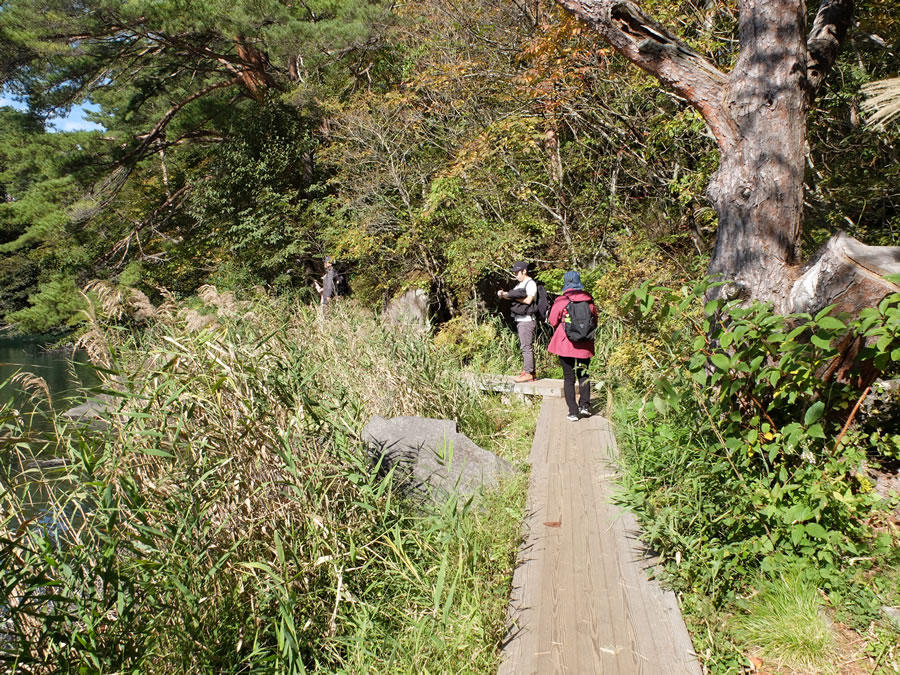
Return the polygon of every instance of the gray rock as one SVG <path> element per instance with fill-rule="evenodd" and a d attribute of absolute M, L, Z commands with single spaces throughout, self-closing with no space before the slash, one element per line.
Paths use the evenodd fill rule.
<path fill-rule="evenodd" d="M 425 328 L 429 328 L 428 307 L 429 300 L 426 291 L 418 289 L 409 289 L 402 294 L 388 302 L 383 315 L 383 320 L 390 325 L 410 325 Z"/>
<path fill-rule="evenodd" d="M 376 415 L 364 427 L 362 435 L 374 465 L 381 461 L 379 470 L 382 475 L 393 469 L 399 486 L 405 494 L 443 501 L 453 492 L 463 497 L 475 496 L 481 489 L 495 487 L 501 479 L 514 473 L 514 468 L 509 462 L 479 447 L 466 436 L 457 432 L 456 421 L 416 417 L 399 417 L 388 419 Z"/>
<path fill-rule="evenodd" d="M 92 398 L 84 403 L 74 407 L 62 413 L 62 416 L 72 420 L 77 423 L 82 424 L 97 430 L 105 430 L 109 428 L 109 423 L 103 416 L 109 411 L 110 403 L 102 398 Z"/>

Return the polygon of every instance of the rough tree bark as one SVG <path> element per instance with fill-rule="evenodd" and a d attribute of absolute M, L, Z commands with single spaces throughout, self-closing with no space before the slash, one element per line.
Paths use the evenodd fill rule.
<path fill-rule="evenodd" d="M 732 72 L 725 74 L 627 0 L 556 0 L 598 32 L 616 50 L 688 101 L 703 117 L 718 144 L 721 163 L 706 192 L 718 216 L 718 232 L 708 272 L 729 282 L 722 292 L 773 303 L 778 312 L 813 312 L 832 303 L 852 315 L 899 289 L 882 275 L 900 272 L 900 247 L 869 248 L 839 232 L 804 266 L 801 256 L 807 113 L 809 104 L 834 62 L 853 14 L 853 0 L 822 0 L 809 36 L 806 31 L 806 8 L 803 0 L 739 0 L 739 56 Z"/>

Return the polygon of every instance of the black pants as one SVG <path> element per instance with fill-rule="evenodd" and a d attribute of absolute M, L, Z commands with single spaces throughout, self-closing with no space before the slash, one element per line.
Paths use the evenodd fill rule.
<path fill-rule="evenodd" d="M 564 392 L 568 410 L 570 415 L 577 415 L 580 408 L 588 408 L 590 401 L 590 383 L 588 379 L 588 370 L 590 359 L 558 356 L 563 370 Z M 579 395 L 577 406 L 575 386 L 576 378 L 578 382 Z"/>

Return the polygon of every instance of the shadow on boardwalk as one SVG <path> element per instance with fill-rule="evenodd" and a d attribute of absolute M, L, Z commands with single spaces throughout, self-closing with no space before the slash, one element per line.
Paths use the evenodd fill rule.
<path fill-rule="evenodd" d="M 509 627 L 503 646 L 500 675 L 526 675 L 534 673 L 621 674 L 633 673 L 696 674 L 702 673 L 674 595 L 647 578 L 654 561 L 638 539 L 638 528 L 632 515 L 610 502 L 615 487 L 617 446 L 608 420 L 598 416 L 573 422 L 567 421 L 564 399 L 547 396 L 543 400 L 530 457 L 531 475 L 522 545 L 514 577 L 508 616 Z"/>

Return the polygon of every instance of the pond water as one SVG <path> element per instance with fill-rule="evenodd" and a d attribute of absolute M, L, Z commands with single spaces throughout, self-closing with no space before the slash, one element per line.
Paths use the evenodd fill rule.
<path fill-rule="evenodd" d="M 13 445 L 9 436 L 0 435 L 0 492 L 5 487 L 14 491 L 18 496 L 18 502 L 25 510 L 22 517 L 43 519 L 46 515 L 47 507 L 54 494 L 71 488 L 59 476 L 59 471 L 36 471 L 28 459 L 31 454 L 43 461 L 50 458 L 42 448 L 53 447 L 52 439 L 53 427 L 47 415 L 49 411 L 62 412 L 84 401 L 84 390 L 98 384 L 98 379 L 85 354 L 71 349 L 53 349 L 54 340 L 45 336 L 0 338 L 0 405 L 21 412 L 28 431 L 27 438 L 17 438 L 17 444 L 27 443 L 31 450 L 22 452 Z M 40 391 L 35 395 L 25 389 L 19 378 L 28 374 L 40 377 L 46 383 L 50 399 Z"/>
<path fill-rule="evenodd" d="M 55 341 L 46 336 L 0 337 L 0 403 L 10 402 L 17 407 L 22 407 L 30 412 L 33 408 L 28 393 L 24 391 L 20 383 L 9 381 L 13 376 L 21 372 L 29 372 L 41 378 L 46 382 L 51 395 L 52 407 L 58 411 L 63 411 L 77 404 L 79 393 L 83 388 L 95 385 L 98 380 L 84 353 L 67 348 L 51 349 Z M 39 409 L 48 410 L 50 403 L 41 400 Z"/>

